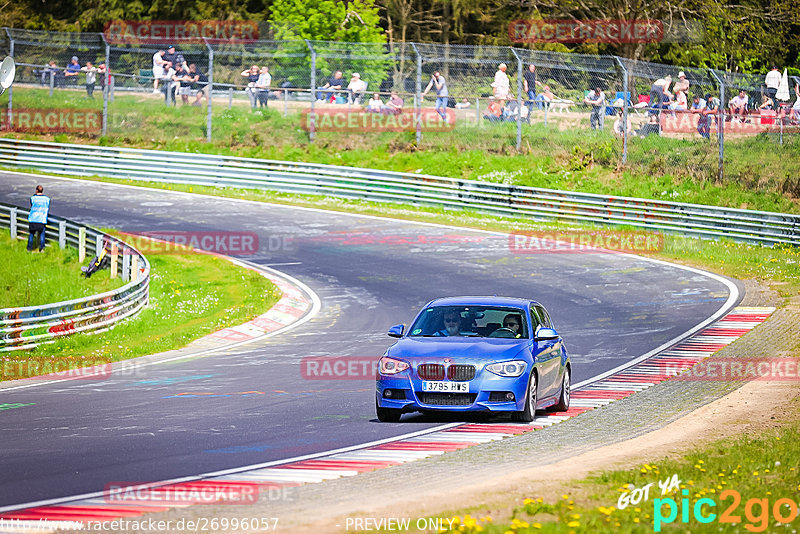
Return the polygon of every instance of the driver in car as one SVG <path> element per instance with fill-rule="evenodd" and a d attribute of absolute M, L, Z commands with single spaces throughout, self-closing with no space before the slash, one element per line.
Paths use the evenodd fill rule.
<path fill-rule="evenodd" d="M 505 316 L 503 322 L 503 328 L 511 330 L 514 334 L 515 338 L 521 338 L 521 316 L 518 314 L 510 313 Z"/>

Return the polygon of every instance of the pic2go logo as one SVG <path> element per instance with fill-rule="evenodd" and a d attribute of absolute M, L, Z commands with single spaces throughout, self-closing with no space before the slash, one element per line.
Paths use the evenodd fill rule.
<path fill-rule="evenodd" d="M 684 489 L 681 493 L 684 497 L 679 504 L 672 498 L 657 498 L 653 500 L 654 511 L 653 516 L 654 532 L 661 532 L 662 525 L 672 523 L 677 519 L 679 512 L 681 523 L 688 524 L 690 519 L 690 511 L 697 522 L 705 524 L 710 523 L 717 519 L 717 515 L 710 510 L 717 508 L 717 504 L 712 498 L 703 498 L 696 500 L 693 506 L 689 504 L 688 490 Z M 776 500 L 770 509 L 770 501 L 766 498 L 751 498 L 744 504 L 744 514 L 748 522 L 744 526 L 749 532 L 764 532 L 768 526 L 771 510 L 773 519 L 777 522 L 787 524 L 793 521 L 797 517 L 798 505 L 791 498 L 781 498 Z M 719 516 L 718 522 L 736 524 L 741 523 L 741 516 L 735 514 L 742 500 L 740 493 L 735 490 L 728 489 L 720 492 L 720 500 L 725 502 L 729 497 L 733 501 Z M 665 515 L 665 505 L 668 505 L 669 512 Z"/>

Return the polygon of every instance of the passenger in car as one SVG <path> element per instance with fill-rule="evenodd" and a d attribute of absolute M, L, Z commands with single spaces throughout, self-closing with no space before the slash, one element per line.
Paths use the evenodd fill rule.
<path fill-rule="evenodd" d="M 436 332 L 437 336 L 460 336 L 461 318 L 459 313 L 448 311 L 443 314 L 443 322 L 444 328 Z"/>

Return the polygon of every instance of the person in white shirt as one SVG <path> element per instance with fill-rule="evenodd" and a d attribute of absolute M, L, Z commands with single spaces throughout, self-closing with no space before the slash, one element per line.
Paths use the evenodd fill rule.
<path fill-rule="evenodd" d="M 774 102 L 776 98 L 776 94 L 780 85 L 782 77 L 780 71 L 779 73 L 778 67 L 773 65 L 771 70 L 767 74 L 764 82 L 766 86 L 766 95 Z"/>
<path fill-rule="evenodd" d="M 153 85 L 154 89 L 152 94 L 159 94 L 158 87 L 159 80 L 163 78 L 165 73 L 164 70 L 164 65 L 168 62 L 163 58 L 166 53 L 166 50 L 160 50 L 154 54 L 152 59 L 153 61 L 152 69 L 154 78 Z"/>
<path fill-rule="evenodd" d="M 259 107 L 268 107 L 269 88 L 271 84 L 272 77 L 267 66 L 263 66 L 260 70 L 259 77 L 255 84 L 255 88 L 257 92 L 257 98 Z"/>
<path fill-rule="evenodd" d="M 603 130 L 604 125 L 605 107 L 605 96 L 603 91 L 598 87 L 588 93 L 584 100 L 584 103 L 591 106 L 590 123 L 591 129 L 598 129 Z"/>
<path fill-rule="evenodd" d="M 507 67 L 506 63 L 501 63 L 498 67 L 498 69 L 495 75 L 494 82 L 490 85 L 493 89 L 493 94 L 500 107 L 503 107 L 508 96 L 510 88 L 510 82 L 506 73 Z"/>
<path fill-rule="evenodd" d="M 748 97 L 745 90 L 740 90 L 739 95 L 733 98 L 729 102 L 729 109 L 732 116 L 732 120 L 737 123 L 740 118 L 745 121 L 747 115 Z M 736 118 L 738 114 L 739 118 Z"/>
<path fill-rule="evenodd" d="M 374 93 L 371 98 L 368 102 L 367 106 L 366 111 L 370 112 L 379 113 L 383 110 L 383 103 L 378 93 Z"/>
<path fill-rule="evenodd" d="M 469 108 L 471 104 L 466 97 L 464 97 L 461 102 L 456 103 L 455 108 L 458 109 L 464 109 Z"/>
<path fill-rule="evenodd" d="M 367 84 L 361 79 L 359 73 L 353 73 L 350 82 L 347 87 L 350 94 L 350 102 L 357 104 L 359 104 L 367 88 Z"/>

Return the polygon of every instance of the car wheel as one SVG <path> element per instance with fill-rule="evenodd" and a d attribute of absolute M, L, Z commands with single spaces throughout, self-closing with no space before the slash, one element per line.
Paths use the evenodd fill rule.
<path fill-rule="evenodd" d="M 566 411 L 569 409 L 570 401 L 570 389 L 571 385 L 570 378 L 570 371 L 569 367 L 566 367 L 564 373 L 562 384 L 561 392 L 558 403 L 552 407 L 551 411 Z"/>
<path fill-rule="evenodd" d="M 525 407 L 522 411 L 512 412 L 512 420 L 522 422 L 531 422 L 535 418 L 537 399 L 537 378 L 535 373 L 532 369 L 529 380 L 527 392 L 525 400 Z"/>
<path fill-rule="evenodd" d="M 402 412 L 398 409 L 388 408 L 383 408 L 378 405 L 376 399 L 376 412 L 379 422 L 399 422 Z"/>

